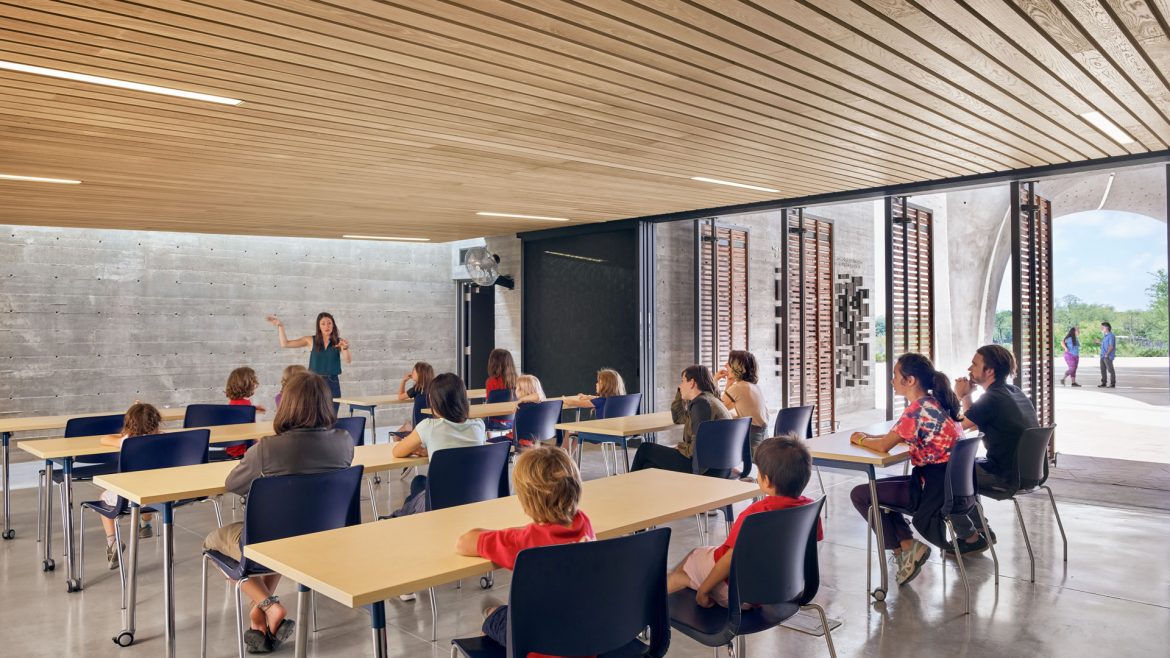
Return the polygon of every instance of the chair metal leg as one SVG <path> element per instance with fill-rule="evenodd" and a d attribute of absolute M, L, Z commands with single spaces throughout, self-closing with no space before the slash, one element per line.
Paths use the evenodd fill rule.
<path fill-rule="evenodd" d="M 239 658 L 245 658 L 244 635 L 244 616 L 242 598 L 242 584 L 248 579 L 244 578 L 235 582 L 236 615 L 238 652 Z"/>
<path fill-rule="evenodd" d="M 698 530 L 700 545 L 707 546 L 707 541 L 705 525 L 705 513 L 696 514 L 697 531 Z"/>
<path fill-rule="evenodd" d="M 836 658 L 835 650 L 831 636 L 831 632 L 826 613 L 822 606 L 814 603 L 810 603 L 802 607 L 802 610 L 815 609 L 819 614 L 829 652 L 830 658 Z"/>
<path fill-rule="evenodd" d="M 1030 561 L 1030 581 L 1035 583 L 1035 561 L 1033 552 L 1030 544 L 1030 540 L 1020 507 L 1017 500 L 1013 497 L 1012 501 L 1015 507 L 1016 514 L 1024 537 L 1026 548 L 1028 552 Z"/>
<path fill-rule="evenodd" d="M 966 614 L 970 614 L 970 608 L 971 590 L 963 559 L 958 544 L 958 537 L 949 518 L 945 518 L 945 522 L 959 568 L 966 594 Z"/>
<path fill-rule="evenodd" d="M 372 479 L 369 477 L 365 477 L 374 521 L 379 518 L 379 513 L 374 485 Z"/>
<path fill-rule="evenodd" d="M 630 472 L 630 455 L 628 449 L 628 441 L 624 436 L 621 442 L 623 454 L 623 470 L 626 474 Z"/>
<path fill-rule="evenodd" d="M 867 559 L 866 563 L 867 567 L 867 583 L 866 592 L 872 592 L 872 553 L 874 537 L 874 523 L 873 518 L 876 501 L 871 501 L 867 515 Z M 885 559 L 884 550 L 884 544 L 879 553 L 878 560 Z"/>
<path fill-rule="evenodd" d="M 118 548 L 119 554 L 118 564 L 119 580 L 121 588 L 121 609 L 125 610 L 127 606 L 127 587 L 125 563 L 125 556 L 121 550 L 122 543 L 120 524 L 118 519 L 114 519 L 115 533 L 115 544 Z M 82 558 L 82 568 L 84 564 L 84 558 Z"/>
<path fill-rule="evenodd" d="M 993 560 L 995 583 L 998 588 L 999 581 L 999 563 L 995 547 L 991 540 L 990 530 L 981 504 L 976 500 L 975 506 L 978 512 L 981 523 L 982 530 L 991 552 Z"/>
<path fill-rule="evenodd" d="M 214 513 L 216 518 L 217 527 L 222 529 L 223 525 L 221 504 L 218 496 L 207 499 L 213 506 Z"/>
<path fill-rule="evenodd" d="M 437 639 L 437 617 L 438 613 L 437 608 L 436 593 L 433 587 L 428 590 L 429 594 L 430 604 L 432 615 L 432 624 L 431 643 L 435 642 Z"/>
<path fill-rule="evenodd" d="M 84 509 L 83 507 L 79 524 L 80 532 L 78 564 L 78 580 L 79 588 L 83 586 L 84 578 L 85 548 L 85 518 Z M 121 560 L 121 555 L 119 555 L 119 563 Z"/>
<path fill-rule="evenodd" d="M 310 601 L 312 621 L 312 629 L 315 634 L 319 631 L 317 615 L 317 607 L 315 591 L 310 590 Z"/>
<path fill-rule="evenodd" d="M 201 585 L 200 647 L 200 658 L 206 658 L 207 628 L 207 589 L 208 559 L 205 553 L 201 558 L 202 565 L 201 570 L 202 574 Z"/>
<path fill-rule="evenodd" d="M 452 642 L 451 649 L 450 658 L 459 658 L 459 651 L 457 646 Z"/>
<path fill-rule="evenodd" d="M 829 518 L 829 507 L 827 503 L 828 499 L 828 495 L 827 490 L 824 484 L 821 469 L 816 465 L 815 470 L 818 480 L 819 486 L 822 492 L 822 496 L 826 498 L 826 503 L 823 507 L 824 516 L 825 520 Z"/>
<path fill-rule="evenodd" d="M 45 471 L 41 469 L 38 473 L 37 504 L 37 543 L 42 542 L 44 530 L 44 502 Z"/>
<path fill-rule="evenodd" d="M 1067 539 L 1054 497 L 1052 490 L 1046 485 L 1040 486 L 1048 493 L 1053 512 L 1054 512 L 1062 538 L 1063 546 L 1063 561 L 1067 563 Z"/>

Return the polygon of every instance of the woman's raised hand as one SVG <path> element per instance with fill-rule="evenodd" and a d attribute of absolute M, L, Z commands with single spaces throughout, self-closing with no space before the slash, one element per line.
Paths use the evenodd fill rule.
<path fill-rule="evenodd" d="M 348 340 L 346 339 L 341 339 L 338 343 L 338 347 L 343 350 L 347 350 L 349 346 Z"/>
<path fill-rule="evenodd" d="M 266 320 L 273 325 L 278 327 L 282 326 L 282 323 L 277 316 L 273 315 L 268 315 Z"/>

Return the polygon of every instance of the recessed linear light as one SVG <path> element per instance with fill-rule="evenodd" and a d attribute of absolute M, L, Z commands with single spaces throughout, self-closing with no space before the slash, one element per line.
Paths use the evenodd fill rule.
<path fill-rule="evenodd" d="M 0 68 L 14 71 L 121 88 L 130 90 L 146 92 L 235 106 L 245 101 L 225 97 L 120 80 L 109 78 L 11 62 L 0 60 Z"/>
<path fill-rule="evenodd" d="M 478 212 L 475 214 L 479 216 L 511 218 L 552 221 L 563 222 L 571 221 L 567 218 L 565 218 L 546 216 L 539 216 L 519 214 L 488 212 Z"/>
<path fill-rule="evenodd" d="M 1121 145 L 1127 145 L 1136 142 L 1131 136 L 1099 112 L 1095 111 L 1091 111 L 1079 115 L 1084 119 L 1088 121 L 1092 124 L 1099 130 Z"/>
<path fill-rule="evenodd" d="M 51 183 L 76 185 L 81 184 L 81 180 L 63 179 L 26 176 L 16 175 L 0 174 L 0 180 Z"/>
<path fill-rule="evenodd" d="M 348 235 L 349 234 L 341 236 L 348 239 L 367 240 L 394 241 L 417 242 L 426 242 L 430 240 L 429 238 L 407 237 L 380 236 L 364 235 Z"/>
<path fill-rule="evenodd" d="M 778 193 L 781 191 L 776 189 L 753 185 L 726 181 L 704 177 L 694 176 L 696 177 L 691 177 L 691 180 L 736 187 L 774 193 Z"/>

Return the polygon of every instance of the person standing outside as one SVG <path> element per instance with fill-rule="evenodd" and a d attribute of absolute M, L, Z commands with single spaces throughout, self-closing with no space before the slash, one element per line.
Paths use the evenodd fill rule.
<path fill-rule="evenodd" d="M 1076 376 L 1079 363 L 1079 329 L 1075 326 L 1069 328 L 1068 332 L 1062 341 L 1062 346 L 1064 350 L 1064 360 L 1066 364 L 1066 372 L 1061 380 L 1061 384 L 1065 386 L 1066 380 L 1071 379 L 1073 388 L 1082 386 L 1076 382 Z"/>
<path fill-rule="evenodd" d="M 281 348 L 311 348 L 308 370 L 323 377 L 334 399 L 341 396 L 339 377 L 342 371 L 341 365 L 342 359 L 348 366 L 352 361 L 348 341 L 340 337 L 337 325 L 332 315 L 327 312 L 322 312 L 317 315 L 316 332 L 313 336 L 304 336 L 291 340 L 287 338 L 282 321 L 274 315 L 268 315 L 267 320 L 277 328 Z M 338 404 L 334 402 L 335 412 Z"/>
<path fill-rule="evenodd" d="M 1104 331 L 1100 351 L 1100 359 L 1101 383 L 1097 386 L 1100 388 L 1116 388 L 1116 378 L 1114 366 L 1114 361 L 1116 349 L 1116 337 L 1112 332 L 1112 328 L 1110 323 L 1106 321 L 1101 323 L 1101 327 Z"/>

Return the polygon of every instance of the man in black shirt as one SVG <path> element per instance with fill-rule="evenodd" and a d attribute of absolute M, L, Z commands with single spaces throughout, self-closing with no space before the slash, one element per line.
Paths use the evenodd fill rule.
<path fill-rule="evenodd" d="M 1015 371 L 1015 359 L 1011 352 L 999 345 L 986 345 L 977 349 L 969 369 L 969 377 L 956 379 L 955 392 L 960 399 L 964 413 L 963 429 L 977 429 L 983 433 L 986 458 L 977 460 L 975 467 L 977 488 L 981 490 L 992 488 L 1011 489 L 1018 477 L 1017 452 L 1020 439 L 1025 430 L 1039 426 L 1034 406 L 1024 393 L 1008 381 Z M 970 517 L 962 516 L 952 517 L 956 532 L 963 539 L 959 543 L 961 552 L 977 552 L 987 548 L 987 539 L 975 530 L 979 525 L 976 511 Z M 972 403 L 971 395 L 976 384 L 986 390 L 977 402 Z"/>

